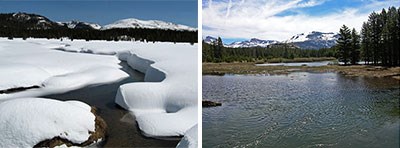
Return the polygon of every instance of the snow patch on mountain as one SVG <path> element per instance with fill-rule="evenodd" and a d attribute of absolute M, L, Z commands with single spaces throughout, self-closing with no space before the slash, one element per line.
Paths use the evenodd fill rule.
<path fill-rule="evenodd" d="M 203 39 L 205 43 L 211 44 L 212 43 L 217 41 L 217 38 L 211 37 L 212 36 L 208 36 L 204 39 Z"/>
<path fill-rule="evenodd" d="M 291 43 L 300 48 L 305 49 L 314 49 L 329 48 L 335 45 L 336 45 L 336 41 L 339 37 L 340 36 L 336 33 L 331 32 L 327 33 L 315 31 L 313 31 L 311 32 L 306 34 L 304 33 L 298 34 L 283 42 L 286 43 Z"/>
<path fill-rule="evenodd" d="M 175 30 L 180 30 L 195 31 L 198 29 L 183 25 L 177 24 L 169 22 L 167 22 L 156 20 L 141 20 L 133 18 L 130 18 L 126 19 L 120 20 L 108 25 L 106 25 L 103 27 L 102 28 L 103 30 L 115 28 L 139 28 L 156 29 Z"/>
<path fill-rule="evenodd" d="M 267 47 L 270 45 L 281 43 L 286 43 L 302 49 L 314 49 L 329 48 L 335 45 L 338 38 L 339 38 L 339 34 L 331 32 L 326 33 L 317 31 L 313 31 L 308 33 L 303 33 L 292 36 L 290 39 L 282 41 L 272 40 L 263 40 L 255 38 L 253 38 L 249 40 L 234 42 L 230 44 L 226 44 L 224 45 L 225 47 L 236 48 L 240 48 L 261 47 Z M 209 44 L 217 40 L 216 39 L 216 38 L 209 36 L 207 36 L 204 40 L 204 42 Z"/>
<path fill-rule="evenodd" d="M 31 14 L 20 12 L 16 13 L 12 13 L 11 17 L 7 19 L 17 21 L 21 23 L 30 22 L 36 24 L 33 28 L 37 29 L 38 28 L 47 29 L 51 28 L 54 23 L 55 22 L 53 22 L 47 18 L 39 15 L 33 14 Z"/>
<path fill-rule="evenodd" d="M 62 24 L 66 26 L 71 29 L 95 29 L 97 30 L 101 28 L 103 26 L 98 25 L 100 24 L 91 23 L 76 21 L 71 21 L 67 22 L 60 23 L 58 24 Z"/>
<path fill-rule="evenodd" d="M 278 41 L 274 40 L 263 40 L 255 38 L 253 38 L 247 41 L 234 42 L 230 44 L 224 46 L 226 46 L 227 47 L 236 48 L 240 48 L 257 47 L 268 47 L 269 45 L 279 43 Z"/>
<path fill-rule="evenodd" d="M 298 42 L 302 42 L 310 40 L 326 40 L 324 41 L 331 40 L 337 40 L 339 38 L 338 34 L 333 33 L 333 32 L 326 33 L 315 31 L 313 31 L 307 34 L 303 33 L 295 35 L 290 38 L 291 39 L 284 41 L 288 43 Z"/>

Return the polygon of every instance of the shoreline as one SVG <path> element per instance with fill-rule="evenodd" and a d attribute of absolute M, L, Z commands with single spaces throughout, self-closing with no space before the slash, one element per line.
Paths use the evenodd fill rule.
<path fill-rule="evenodd" d="M 294 72 L 335 72 L 340 73 L 346 76 L 374 77 L 379 78 L 385 77 L 389 77 L 400 81 L 400 67 L 387 67 L 367 65 L 361 65 L 341 66 L 337 65 L 315 66 L 256 66 L 256 63 L 250 62 L 245 63 L 202 63 L 203 70 L 202 75 L 219 75 L 221 76 L 227 74 L 266 74 L 273 75 L 288 74 Z"/>

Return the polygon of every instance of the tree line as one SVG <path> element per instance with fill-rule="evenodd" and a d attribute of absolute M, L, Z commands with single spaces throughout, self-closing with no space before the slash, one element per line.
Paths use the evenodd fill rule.
<path fill-rule="evenodd" d="M 390 7 L 388 10 L 384 9 L 379 13 L 373 12 L 370 14 L 368 20 L 364 22 L 361 29 L 361 33 L 358 33 L 355 29 L 351 29 L 344 25 L 340 28 L 339 33 L 340 36 L 336 45 L 330 48 L 316 50 L 302 49 L 297 48 L 290 44 L 275 44 L 268 47 L 235 48 L 224 47 L 221 38 L 218 37 L 218 39 L 210 44 L 203 42 L 203 49 L 202 54 L 203 58 L 203 62 L 254 62 L 258 60 L 262 60 L 276 58 L 284 58 L 289 59 L 298 58 L 321 57 L 335 57 L 346 65 L 353 64 L 358 64 L 358 62 L 362 61 L 366 64 L 389 66 L 400 66 L 400 8 Z"/>
<path fill-rule="evenodd" d="M 104 30 L 82 29 L 57 28 L 55 29 L 26 29 L 18 28 L 11 29 L 8 27 L 0 27 L 0 37 L 19 38 L 23 38 L 25 39 L 29 37 L 38 38 L 54 38 L 58 39 L 60 38 L 67 37 L 72 40 L 76 39 L 93 40 L 106 40 L 110 41 L 112 40 L 116 41 L 123 40 L 128 40 L 143 41 L 152 42 L 156 41 L 169 42 L 182 42 L 197 43 L 197 31 L 185 31 L 167 30 L 157 29 L 135 28 L 119 28 Z"/>
<path fill-rule="evenodd" d="M 42 16 L 34 14 L 30 14 L 22 13 L 22 17 L 31 17 L 29 19 L 14 17 L 15 14 L 11 13 L 7 13 L 5 14 L 0 14 L 0 37 L 8 37 L 9 39 L 16 38 L 21 38 L 25 39 L 29 37 L 38 38 L 54 38 L 58 39 L 66 37 L 72 40 L 76 39 L 93 40 L 106 40 L 110 41 L 129 40 L 142 41 L 153 42 L 157 41 L 168 42 L 182 42 L 197 43 L 198 37 L 198 31 L 178 30 L 153 29 L 145 28 L 116 28 L 104 30 L 99 30 L 88 28 L 68 28 L 67 26 L 63 25 L 53 22 L 46 18 Z M 40 20 L 36 19 L 38 18 L 43 18 Z"/>
<path fill-rule="evenodd" d="M 280 58 L 291 59 L 298 58 L 321 57 L 334 57 L 335 55 L 333 49 L 329 48 L 317 50 L 303 49 L 297 48 L 292 45 L 288 44 L 275 44 L 268 47 L 233 48 L 225 47 L 223 46 L 223 42 L 219 36 L 218 39 L 210 44 L 203 42 L 202 58 L 203 62 L 253 62 L 265 60 L 269 59 Z"/>
<path fill-rule="evenodd" d="M 344 25 L 340 28 L 340 37 L 337 42 L 338 43 L 336 47 L 337 55 L 338 60 L 342 62 L 346 65 L 351 64 L 357 64 L 360 60 L 367 64 L 387 66 L 400 66 L 400 9 L 396 9 L 396 7 L 391 7 L 387 9 L 389 10 L 383 9 L 380 13 L 372 12 L 369 16 L 368 21 L 364 22 L 362 26 L 360 35 L 353 28 L 351 32 L 348 27 Z"/>

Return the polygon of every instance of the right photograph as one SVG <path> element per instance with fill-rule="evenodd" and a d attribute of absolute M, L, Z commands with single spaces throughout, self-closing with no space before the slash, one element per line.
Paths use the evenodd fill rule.
<path fill-rule="evenodd" d="M 296 147 L 331 147 L 350 148 L 367 147 L 399 148 L 400 128 L 400 0 L 394 0 L 266 0 L 202 0 L 202 107 L 202 147 L 271 147 L 275 148 Z"/>

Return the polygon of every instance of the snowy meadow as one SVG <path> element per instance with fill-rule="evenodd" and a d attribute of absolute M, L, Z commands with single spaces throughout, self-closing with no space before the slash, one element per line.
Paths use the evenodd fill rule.
<path fill-rule="evenodd" d="M 122 70 L 121 62 L 125 62 L 132 69 L 144 74 L 144 82 L 131 82 L 120 85 L 116 92 L 114 105 L 118 105 L 129 112 L 134 118 L 143 136 L 155 138 L 174 137 L 185 136 L 177 146 L 181 147 L 196 146 L 197 140 L 197 44 L 157 42 L 151 43 L 124 41 L 98 41 L 43 39 L 37 39 L 29 38 L 25 40 L 18 38 L 12 40 L 5 38 L 0 38 L 0 147 L 32 147 L 47 140 L 62 139 L 63 143 L 57 143 L 53 145 L 80 146 L 99 145 L 100 141 L 106 141 L 105 136 L 98 136 L 98 131 L 104 127 L 99 125 L 103 120 L 93 111 L 98 106 L 78 101 L 71 100 L 63 101 L 42 97 L 46 96 L 64 93 L 88 87 L 105 85 L 123 80 L 133 76 Z M 84 98 L 78 98 L 75 100 L 84 100 Z"/>

